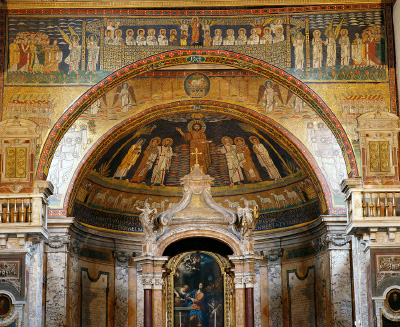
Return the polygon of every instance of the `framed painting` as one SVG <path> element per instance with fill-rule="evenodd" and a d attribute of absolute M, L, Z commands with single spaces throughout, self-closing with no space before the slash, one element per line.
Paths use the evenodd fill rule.
<path fill-rule="evenodd" d="M 230 264 L 227 259 L 217 254 L 209 252 L 185 252 L 174 257 L 169 261 L 168 266 L 170 273 L 167 278 L 167 303 L 166 314 L 167 326 L 180 327 L 189 327 L 193 326 L 200 327 L 214 327 L 231 326 L 231 319 L 232 297 L 231 293 L 232 285 L 232 279 L 229 273 Z"/>

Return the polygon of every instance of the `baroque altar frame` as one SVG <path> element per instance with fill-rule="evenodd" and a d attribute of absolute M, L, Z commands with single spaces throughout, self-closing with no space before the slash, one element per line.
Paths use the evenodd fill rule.
<path fill-rule="evenodd" d="M 219 267 L 223 282 L 223 315 L 224 313 L 223 322 L 224 322 L 223 326 L 228 327 L 235 326 L 235 314 L 231 313 L 234 306 L 234 287 L 233 282 L 232 265 L 226 257 L 216 253 L 205 251 L 189 251 L 187 252 L 181 253 L 171 258 L 167 263 L 165 267 L 168 273 L 165 278 L 164 298 L 166 317 L 166 326 L 171 327 L 175 326 L 175 311 L 174 294 L 175 284 L 174 279 L 177 273 L 177 270 L 184 257 L 193 253 L 204 254 L 209 256 L 215 260 Z"/>

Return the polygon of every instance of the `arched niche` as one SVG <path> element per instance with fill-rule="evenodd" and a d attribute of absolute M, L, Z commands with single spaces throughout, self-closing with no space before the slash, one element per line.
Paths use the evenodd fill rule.
<path fill-rule="evenodd" d="M 168 245 L 165 249 L 162 255 L 170 257 L 189 251 L 205 251 L 214 252 L 219 254 L 223 256 L 233 255 L 233 249 L 228 245 L 218 240 L 212 238 L 202 237 L 194 237 L 190 238 L 184 238 L 174 242 Z"/>
<path fill-rule="evenodd" d="M 162 256 L 171 245 L 175 244 L 179 244 L 181 242 L 188 242 L 192 239 L 198 238 L 207 240 L 211 240 L 215 244 L 222 244 L 231 250 L 233 255 L 238 256 L 243 254 L 243 250 L 240 245 L 238 238 L 223 228 L 215 227 L 201 227 L 201 228 L 194 226 L 182 226 L 164 234 L 162 237 L 157 240 L 157 247 L 156 256 Z M 195 250 L 201 250 L 200 248 Z M 218 253 L 220 251 L 214 251 Z"/>
<path fill-rule="evenodd" d="M 349 177 L 359 176 L 354 153 L 351 144 L 343 127 L 330 109 L 309 87 L 291 75 L 276 67 L 251 57 L 227 51 L 197 50 L 177 50 L 156 55 L 131 64 L 115 72 L 94 86 L 79 98 L 58 120 L 50 132 L 42 150 L 37 171 L 37 178 L 42 179 L 46 178 L 55 151 L 63 136 L 69 128 L 90 105 L 113 88 L 132 78 L 152 71 L 174 66 L 191 64 L 198 57 L 203 57 L 199 65 L 208 64 L 221 65 L 240 69 L 264 76 L 290 90 L 313 108 L 331 130 L 341 148 Z"/>

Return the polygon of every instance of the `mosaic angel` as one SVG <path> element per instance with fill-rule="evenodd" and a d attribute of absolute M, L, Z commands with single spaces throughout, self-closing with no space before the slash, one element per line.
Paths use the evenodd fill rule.
<path fill-rule="evenodd" d="M 132 86 L 131 85 L 130 87 L 128 83 L 122 83 L 121 85 L 117 87 L 115 96 L 114 97 L 113 108 L 117 102 L 120 97 L 121 101 L 121 112 L 126 113 L 131 105 L 136 105 L 136 99 L 134 90 Z M 131 103 L 133 102 L 134 104 Z"/>
<path fill-rule="evenodd" d="M 334 31 L 333 26 L 333 18 L 330 24 L 325 31 L 325 34 L 327 38 L 324 42 L 327 48 L 327 54 L 326 67 L 332 67 L 336 65 L 336 46 L 337 48 L 336 39 L 338 38 L 343 21 L 343 18 L 341 21 Z"/>
<path fill-rule="evenodd" d="M 76 74 L 77 73 L 79 69 L 79 65 L 81 58 L 81 46 L 79 43 L 80 40 L 78 35 L 68 23 L 69 32 L 70 30 L 71 37 L 70 37 L 63 31 L 58 27 L 58 29 L 60 32 L 63 38 L 69 45 L 70 54 L 68 56 L 65 60 L 65 63 L 69 65 L 69 72 L 70 74 L 73 70 Z"/>
<path fill-rule="evenodd" d="M 257 105 L 261 101 L 263 101 L 264 108 L 266 113 L 270 113 L 274 111 L 275 103 L 275 96 L 276 96 L 283 102 L 279 86 L 280 85 L 276 84 L 269 80 L 264 83 L 264 85 L 260 85 L 258 94 L 258 98 Z"/>

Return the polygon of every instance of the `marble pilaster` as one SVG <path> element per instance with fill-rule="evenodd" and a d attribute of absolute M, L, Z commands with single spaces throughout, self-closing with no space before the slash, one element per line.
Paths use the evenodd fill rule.
<path fill-rule="evenodd" d="M 317 289 L 316 287 L 317 307 L 317 312 L 318 312 L 317 316 L 318 326 L 323 326 L 328 324 L 327 319 L 327 314 L 326 312 L 327 308 L 326 275 L 326 270 L 327 272 L 326 266 L 327 264 L 326 255 L 323 251 L 317 255 L 316 275 Z"/>
<path fill-rule="evenodd" d="M 132 254 L 126 253 L 122 251 L 114 251 L 115 263 L 115 326 L 122 327 L 128 327 L 128 293 L 129 287 L 128 283 L 129 279 L 129 274 L 128 261 L 132 258 Z"/>
<path fill-rule="evenodd" d="M 49 241 L 46 252 L 47 252 L 47 272 L 46 295 L 46 326 L 51 327 L 65 326 L 67 323 L 67 261 L 68 253 L 64 242 L 61 243 L 63 244 L 53 243 L 50 238 Z"/>
<path fill-rule="evenodd" d="M 43 275 L 44 245 L 43 241 L 31 247 L 29 269 L 30 267 L 29 284 L 29 289 L 28 293 L 29 303 L 28 322 L 27 325 L 33 327 L 39 327 L 43 326 L 42 304 L 43 294 Z"/>
<path fill-rule="evenodd" d="M 276 261 L 269 261 L 267 266 L 268 270 L 268 286 L 269 308 L 269 327 L 282 327 L 283 325 L 282 297 L 282 273 L 281 258 L 277 258 Z"/>
<path fill-rule="evenodd" d="M 79 253 L 81 249 L 83 244 L 81 242 L 71 241 L 69 248 L 68 271 L 68 326 L 74 327 L 78 327 L 80 322 L 79 311 L 79 276 Z"/>
<path fill-rule="evenodd" d="M 165 315 L 163 312 L 163 289 L 164 281 L 162 277 L 161 266 L 156 265 L 158 266 L 155 266 L 154 278 L 153 287 L 152 299 L 153 303 L 153 322 L 154 326 L 163 326 L 163 322 Z"/>
<path fill-rule="evenodd" d="M 260 327 L 262 326 L 261 309 L 261 284 L 260 269 L 260 265 L 256 263 L 255 268 L 255 273 L 254 294 L 254 326 L 256 327 Z"/>
<path fill-rule="evenodd" d="M 144 308 L 144 290 L 142 280 L 142 270 L 140 265 L 138 265 L 137 276 L 137 284 L 136 282 L 137 288 L 137 323 L 136 327 L 143 327 L 144 325 L 144 314 L 143 316 Z"/>
<path fill-rule="evenodd" d="M 264 260 L 260 262 L 260 271 L 259 269 L 260 275 L 260 309 L 259 307 L 260 313 L 260 326 L 263 327 L 268 327 L 269 325 L 269 308 L 268 285 L 268 278 L 267 280 L 268 272 L 268 268 L 267 264 L 265 260 Z"/>
<path fill-rule="evenodd" d="M 78 327 L 79 325 L 79 295 L 79 258 L 74 257 L 70 257 L 69 262 L 69 267 L 68 272 L 69 276 L 68 297 L 68 318 L 69 326 L 74 327 Z"/>
<path fill-rule="evenodd" d="M 335 249 L 330 251 L 330 267 L 331 273 L 330 275 L 331 291 L 332 319 L 332 326 L 348 327 L 352 327 L 352 309 L 351 286 L 350 263 L 350 254 L 348 248 L 341 250 Z"/>
<path fill-rule="evenodd" d="M 369 326 L 368 311 L 369 306 L 368 303 L 368 295 L 367 274 L 366 267 L 369 261 L 369 249 L 365 247 L 365 242 L 353 235 L 352 240 L 353 279 L 354 289 L 355 325 L 357 327 L 365 327 Z"/>
<path fill-rule="evenodd" d="M 237 327 L 241 327 L 245 326 L 245 288 L 240 286 L 237 284 L 235 284 L 235 326 Z"/>
<path fill-rule="evenodd" d="M 137 324 L 137 315 L 138 309 L 137 294 L 138 290 L 137 277 L 137 270 L 136 265 L 132 266 L 129 266 L 128 275 L 128 325 L 131 326 L 136 326 Z"/>
<path fill-rule="evenodd" d="M 115 325 L 117 326 L 124 327 L 128 326 L 128 268 L 125 266 L 116 266 L 115 269 Z"/>

